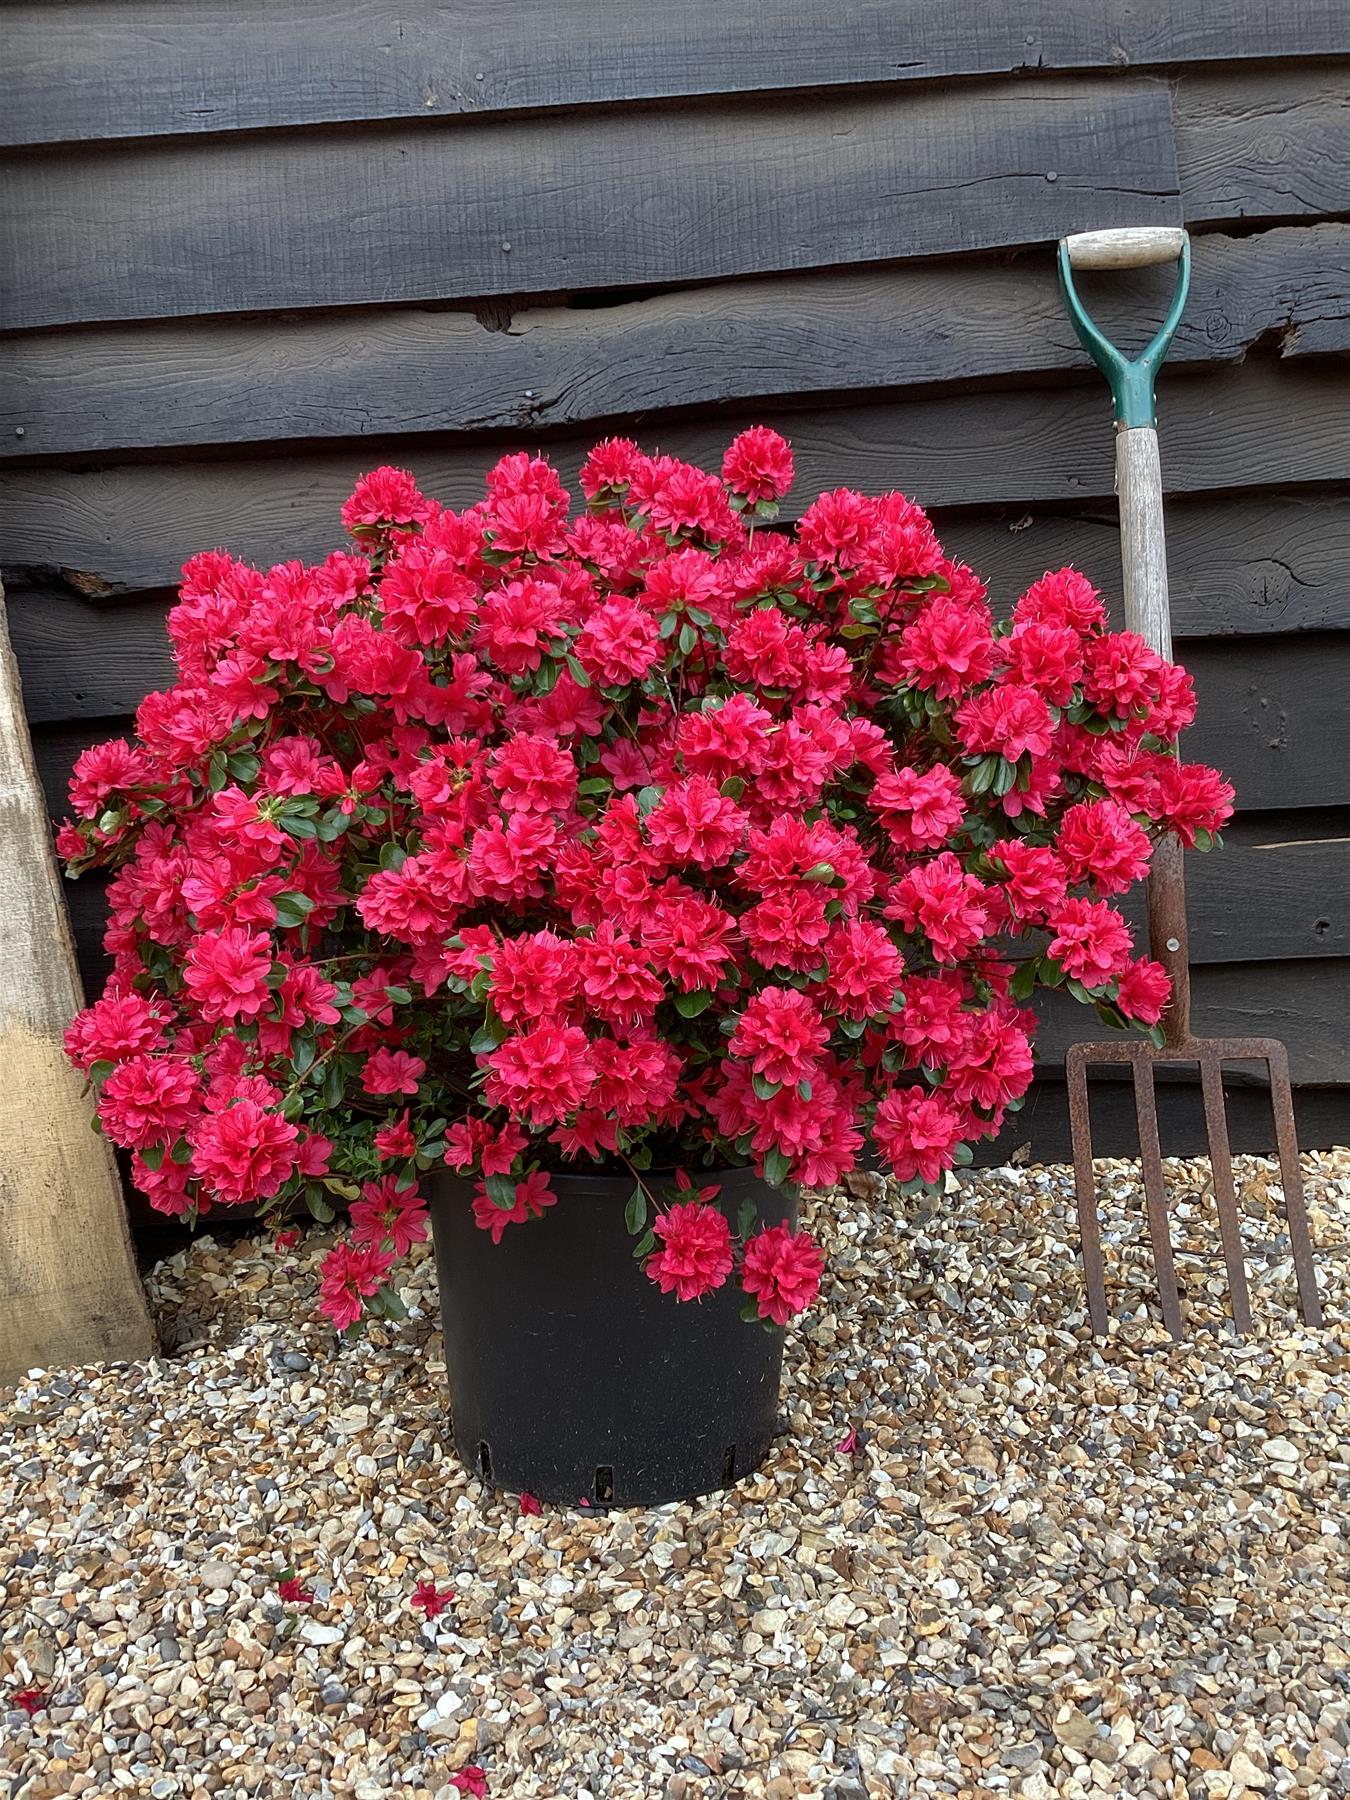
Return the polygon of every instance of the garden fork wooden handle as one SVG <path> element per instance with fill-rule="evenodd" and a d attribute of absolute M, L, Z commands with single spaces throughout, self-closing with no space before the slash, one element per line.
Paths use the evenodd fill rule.
<path fill-rule="evenodd" d="M 1155 406 L 1155 379 L 1181 316 L 1189 287 L 1190 244 L 1185 230 L 1143 227 L 1081 234 L 1061 240 L 1059 250 L 1060 281 L 1068 312 L 1081 341 L 1108 380 L 1116 406 L 1116 489 L 1119 505 L 1125 626 L 1170 661 L 1172 651 L 1161 472 Z M 1103 333 L 1084 306 L 1074 282 L 1074 268 L 1132 268 L 1176 260 L 1178 268 L 1174 294 L 1166 318 L 1140 356 L 1128 359 Z M 1163 1022 L 1168 1044 L 1183 1043 L 1189 1034 L 1189 973 L 1181 847 L 1169 836 L 1156 849 L 1148 885 L 1149 937 L 1152 952 L 1172 980 L 1173 998 Z"/>

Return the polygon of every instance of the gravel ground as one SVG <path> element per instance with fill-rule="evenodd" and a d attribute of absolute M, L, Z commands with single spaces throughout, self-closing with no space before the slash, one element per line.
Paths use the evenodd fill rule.
<path fill-rule="evenodd" d="M 833 1258 L 823 1301 L 789 1343 L 784 1429 L 764 1470 L 723 1499 L 632 1514 L 547 1509 L 536 1518 L 464 1473 L 447 1447 L 431 1259 L 417 1260 L 402 1288 L 412 1318 L 341 1349 L 311 1316 L 323 1232 L 281 1257 L 258 1239 L 197 1243 L 154 1269 L 149 1284 L 172 1354 L 141 1365 L 33 1374 L 9 1403 L 0 1453 L 4 1613 L 0 1649 L 0 1796 L 456 1796 L 455 1773 L 480 1765 L 492 1794 L 608 1800 L 757 1796 L 1017 1795 L 1310 1796 L 1350 1792 L 1350 1383 L 1350 1152 L 1304 1158 L 1329 1328 L 1302 1330 L 1274 1215 L 1274 1165 L 1240 1159 L 1257 1327 L 1244 1345 L 1229 1334 L 1203 1163 L 1170 1164 L 1183 1240 L 1210 1255 L 1182 1259 L 1191 1340 L 1173 1346 L 1149 1320 L 1135 1166 L 1105 1164 L 1115 1327 L 1104 1345 L 1087 1336 L 1067 1170 L 1017 1167 L 967 1176 L 939 1209 L 885 1197 L 868 1177 L 811 1210 Z M 414 1587 L 429 1579 L 458 1597 L 431 1623 L 410 1604 Z M 278 1596 L 293 1569 L 309 1601 Z"/>

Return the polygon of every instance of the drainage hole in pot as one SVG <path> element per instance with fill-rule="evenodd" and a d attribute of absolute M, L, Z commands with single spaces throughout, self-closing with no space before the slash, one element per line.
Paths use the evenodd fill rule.
<path fill-rule="evenodd" d="M 478 1448 L 478 1463 L 481 1476 L 486 1480 L 492 1480 L 492 1461 L 490 1447 L 486 1441 L 480 1441 Z"/>
<path fill-rule="evenodd" d="M 723 1457 L 722 1478 L 724 1484 L 731 1485 L 736 1477 L 735 1465 L 736 1461 L 736 1446 L 733 1444 L 728 1446 Z"/>
<path fill-rule="evenodd" d="M 593 1496 L 597 1501 L 606 1503 L 613 1501 L 613 1469 L 609 1466 L 596 1466 L 593 1485 Z"/>

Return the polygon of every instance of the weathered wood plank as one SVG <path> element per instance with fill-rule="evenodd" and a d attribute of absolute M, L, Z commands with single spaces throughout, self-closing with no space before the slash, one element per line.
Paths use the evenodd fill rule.
<path fill-rule="evenodd" d="M 886 92 L 634 112 L 477 121 L 471 132 L 373 126 L 357 132 L 286 133 L 262 143 L 243 135 L 167 145 L 11 153 L 3 170 L 11 245 L 0 316 L 9 327 L 685 281 L 1044 242 L 1086 225 L 1181 222 L 1169 97 L 1162 86 L 1075 82 L 1014 84 L 976 94 L 917 92 L 901 106 Z"/>
<path fill-rule="evenodd" d="M 998 262 L 906 265 L 723 283 L 601 309 L 527 308 L 492 330 L 469 311 L 369 308 L 276 320 L 154 322 L 27 335 L 0 342 L 0 457 L 499 428 L 545 429 L 614 415 L 755 398 L 887 389 L 1089 367 L 1065 314 L 1049 256 L 1035 255 L 1010 268 Z M 1196 239 L 1191 299 L 1170 356 L 1175 364 L 1237 361 L 1268 333 L 1300 351 L 1350 350 L 1350 224 L 1329 223 L 1236 239 L 1215 233 Z M 1104 328 L 1124 344 L 1143 337 L 1170 297 L 1172 271 L 1147 270 L 1132 278 L 1099 278 L 1084 290 Z"/>
<path fill-rule="evenodd" d="M 1296 493 L 1174 497 L 1169 504 L 1167 523 L 1174 635 L 1184 644 L 1188 639 L 1350 630 L 1350 495 L 1308 490 Z M 945 546 L 988 576 L 999 613 L 1047 569 L 1074 565 L 1100 580 L 1119 626 L 1119 538 L 1113 506 L 1102 502 L 1097 512 L 1071 511 L 1043 506 L 987 512 L 938 507 L 934 515 Z M 100 631 L 122 633 L 104 605 L 63 613 L 81 595 L 62 579 L 29 575 L 12 581 L 11 622 L 23 663 L 27 643 L 39 644 L 48 628 L 60 635 L 71 672 L 70 710 L 53 715 L 107 714 L 106 684 L 119 678 L 105 668 L 96 643 Z M 132 605 L 141 624 L 133 633 L 140 654 L 149 655 L 169 590 L 104 597 L 118 606 Z M 40 622 L 41 608 L 51 606 L 62 616 L 49 627 Z M 99 584 L 81 584 L 97 596 Z"/>
<path fill-rule="evenodd" d="M 1174 635 L 1179 639 L 1350 629 L 1350 496 L 1309 491 L 1282 495 L 1244 495 L 1228 498 L 1177 496 L 1169 502 L 1166 519 Z M 1119 591 L 1120 541 L 1114 505 L 1108 503 L 1088 515 L 1037 506 L 1027 510 L 1009 508 L 996 515 L 938 509 L 935 518 L 948 552 L 997 577 L 996 602 L 1002 609 L 1045 570 L 1071 564 L 1089 573 L 1103 586 L 1120 626 Z"/>
<path fill-rule="evenodd" d="M 442 449 L 383 443 L 350 445 L 278 461 L 197 460 L 68 470 L 41 463 L 0 471 L 0 565 L 76 569 L 112 589 L 169 586 L 187 555 L 223 543 L 251 562 L 320 557 L 341 541 L 338 510 L 361 470 L 390 457 L 412 468 L 429 492 L 455 506 L 481 498 L 483 472 L 504 447 L 500 440 Z M 1056 504 L 1111 497 L 1112 437 L 1105 389 L 1095 381 L 1040 389 L 770 413 L 767 420 L 790 434 L 798 456 L 794 505 L 841 483 L 875 492 L 899 485 L 929 506 Z M 1221 373 L 1175 373 L 1163 383 L 1160 400 L 1164 480 L 1170 494 L 1350 479 L 1350 444 L 1342 391 L 1303 361 L 1272 367 L 1261 361 Z M 664 422 L 659 432 L 639 429 L 644 443 L 715 467 L 729 438 L 755 415 Z M 592 439 L 539 440 L 570 480 Z M 1092 572 L 1112 588 L 1118 563 Z M 534 438 L 513 433 L 510 449 Z"/>
<path fill-rule="evenodd" d="M 2 142 L 18 144 L 369 119 L 424 117 L 839 84 L 891 83 L 1057 69 L 1134 67 L 1261 57 L 1320 57 L 1350 52 L 1350 29 L 1338 0 L 1206 0 L 1075 0 L 1028 0 L 1007 9 L 972 0 L 937 8 L 858 0 L 845 9 L 797 0 L 687 0 L 679 7 L 635 6 L 617 11 L 603 0 L 521 0 L 507 8 L 492 0 L 461 0 L 449 7 L 393 5 L 377 0 L 270 0 L 242 32 L 237 7 L 207 0 L 174 11 L 144 0 L 89 0 L 55 10 L 47 0 L 6 7 L 12 84 Z"/>
<path fill-rule="evenodd" d="M 174 596 L 138 597 L 113 607 L 96 605 L 50 583 L 31 589 L 16 583 L 10 597 L 11 635 L 23 685 L 25 711 L 32 724 L 104 718 L 133 711 L 147 691 L 170 685 L 177 678 L 163 621 Z"/>
<path fill-rule="evenodd" d="M 1345 961 L 1313 960 L 1305 961 L 1231 964 L 1195 968 L 1192 981 L 1192 1028 L 1199 1037 L 1222 1036 L 1272 1037 L 1286 1044 L 1293 1082 L 1320 1085 L 1350 1084 L 1350 1015 L 1345 1004 L 1350 972 Z M 1051 1076 L 1062 1070 L 1064 1053 L 1071 1043 L 1109 1037 L 1092 1011 L 1058 992 L 1036 998 L 1042 1022 L 1036 1046 L 1038 1067 Z"/>
<path fill-rule="evenodd" d="M 1344 213 L 1347 205 L 1346 169 L 1350 162 L 1350 86 L 1344 66 L 1187 73 L 1178 84 L 1174 102 L 1175 132 L 1188 225 L 1243 219 L 1291 219 L 1311 215 Z"/>
<path fill-rule="evenodd" d="M 1223 850 L 1186 859 L 1186 884 L 1193 963 L 1250 962 L 1350 956 L 1350 811 L 1333 811 L 1238 815 L 1225 832 Z M 1121 903 L 1141 946 L 1147 941 L 1142 893 Z"/>
<path fill-rule="evenodd" d="M 1063 1084 L 1046 1077 L 1034 1082 L 1023 1110 L 1011 1117 L 997 1142 L 977 1148 L 975 1163 L 985 1168 L 1005 1162 L 1017 1147 L 1026 1146 L 1035 1162 L 1067 1162 L 1072 1159 L 1068 1110 Z M 1090 1083 L 1094 1151 L 1098 1157 L 1138 1157 L 1139 1137 L 1132 1086 L 1108 1079 L 1104 1069 Z M 1342 1146 L 1350 1132 L 1350 1087 L 1300 1087 L 1293 1092 L 1299 1145 L 1304 1150 Z M 1160 1137 L 1166 1156 L 1208 1155 L 1209 1148 L 1198 1085 L 1158 1082 L 1157 1091 Z M 1270 1101 L 1264 1089 L 1227 1082 L 1226 1111 L 1231 1147 L 1234 1153 L 1268 1155 L 1274 1147 Z M 156 1224 L 146 1207 L 146 1224 Z"/>
<path fill-rule="evenodd" d="M 1188 740 L 1187 755 L 1223 766 L 1238 787 L 1241 806 L 1248 808 L 1350 804 L 1350 711 L 1337 698 L 1350 686 L 1350 633 L 1253 640 L 1209 639 L 1183 644 L 1181 655 L 1195 676 L 1201 703 L 1200 721 Z M 146 691 L 175 678 L 162 621 L 172 597 L 157 595 L 101 606 L 44 583 L 34 588 L 15 587 L 10 605 L 11 629 L 22 675 L 27 715 L 34 724 L 106 719 L 131 711 Z M 1232 929 L 1244 929 L 1248 921 L 1233 919 Z M 1319 902 L 1309 920 L 1327 909 Z M 1208 881 L 1210 864 L 1197 879 Z"/>
<path fill-rule="evenodd" d="M 1194 678 L 1199 702 L 1197 720 L 1183 741 L 1186 756 L 1221 767 L 1237 789 L 1237 805 L 1244 810 L 1350 804 L 1350 709 L 1343 698 L 1350 689 L 1350 634 L 1306 634 L 1289 639 L 1239 640 L 1198 640 L 1187 646 L 1185 661 Z"/>
<path fill-rule="evenodd" d="M 0 1064 L 5 1074 L 0 1086 L 0 1384 L 18 1381 L 29 1368 L 142 1357 L 154 1349 L 153 1331 L 131 1253 L 126 1216 L 111 1149 L 90 1127 L 94 1107 L 63 1051 L 63 1033 L 84 1001 L 21 703 L 18 676 L 5 629 L 3 595 L 0 589 L 0 838 L 5 848 L 0 868 Z"/>

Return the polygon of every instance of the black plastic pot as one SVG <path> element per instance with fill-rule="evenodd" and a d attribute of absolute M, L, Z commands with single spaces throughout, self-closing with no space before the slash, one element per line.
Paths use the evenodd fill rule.
<path fill-rule="evenodd" d="M 696 1302 L 682 1303 L 660 1292 L 635 1261 L 623 1215 L 634 1181 L 579 1173 L 551 1177 L 558 1203 L 537 1220 L 508 1227 L 499 1245 L 473 1223 L 470 1183 L 443 1173 L 428 1191 L 439 1279 L 455 1446 L 464 1463 L 493 1485 L 567 1503 L 654 1505 L 728 1487 L 761 1464 L 775 1433 L 784 1333 L 740 1318 L 744 1292 L 734 1282 Z M 796 1222 L 796 1206 L 745 1169 L 705 1177 L 721 1184 L 720 1204 L 735 1229 L 742 1202 L 752 1199 L 761 1223 Z"/>

